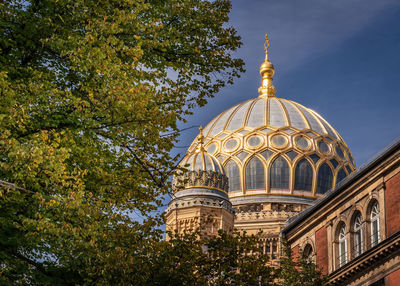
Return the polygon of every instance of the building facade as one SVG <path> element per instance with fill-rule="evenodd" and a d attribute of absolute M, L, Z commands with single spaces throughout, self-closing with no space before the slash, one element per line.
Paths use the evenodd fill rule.
<path fill-rule="evenodd" d="M 295 257 L 303 253 L 313 259 L 325 274 L 329 274 L 331 281 L 334 285 L 400 285 L 400 138 L 375 158 L 371 162 L 355 172 L 322 199 L 293 219 L 289 220 L 282 234 L 292 248 Z"/>
<path fill-rule="evenodd" d="M 385 208 L 385 200 L 389 199 L 391 204 L 397 202 L 398 184 L 389 181 L 397 174 L 395 154 L 368 174 L 361 170 L 357 171 L 351 152 L 340 134 L 321 116 L 314 111 L 298 103 L 277 97 L 278 93 L 272 83 L 275 71 L 268 54 L 269 41 L 266 37 L 264 62 L 260 65 L 261 83 L 259 96 L 234 106 L 215 117 L 199 134 L 189 148 L 180 166 L 187 171 L 174 177 L 175 193 L 166 211 L 167 230 L 182 232 L 200 228 L 207 235 L 213 235 L 219 228 L 228 230 L 233 227 L 250 234 L 262 232 L 261 238 L 262 250 L 270 255 L 272 263 L 279 262 L 281 235 L 285 236 L 296 254 L 303 252 L 313 258 L 326 274 L 330 274 L 334 283 L 342 286 L 349 272 L 343 271 L 355 257 L 363 257 L 368 249 L 374 249 L 397 231 L 397 227 L 387 222 L 386 215 L 390 215 L 390 221 L 400 221 L 400 211 L 399 218 Z M 325 204 L 324 213 L 319 209 Z M 330 201 L 332 194 L 338 195 Z M 391 191 L 385 191 L 393 184 Z M 344 191 L 349 184 L 354 184 Z"/>

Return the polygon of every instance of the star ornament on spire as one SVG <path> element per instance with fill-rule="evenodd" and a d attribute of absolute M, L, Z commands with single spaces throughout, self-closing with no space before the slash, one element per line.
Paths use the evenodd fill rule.
<path fill-rule="evenodd" d="M 270 43 L 269 44 L 268 34 L 266 34 L 265 37 L 266 41 L 265 42 L 264 47 L 266 58 L 267 61 L 268 59 L 268 50 Z"/>

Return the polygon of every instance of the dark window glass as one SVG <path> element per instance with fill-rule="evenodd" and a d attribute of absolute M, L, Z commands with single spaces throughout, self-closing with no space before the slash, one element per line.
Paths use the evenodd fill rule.
<path fill-rule="evenodd" d="M 298 163 L 295 170 L 295 190 L 300 190 L 311 191 L 312 187 L 313 172 L 310 163 L 305 159 L 301 159 Z"/>
<path fill-rule="evenodd" d="M 276 158 L 271 166 L 270 173 L 270 187 L 276 189 L 288 189 L 289 187 L 289 176 L 290 172 L 288 164 L 284 158 L 280 156 Z"/>
<path fill-rule="evenodd" d="M 323 141 L 319 141 L 318 145 L 321 152 L 326 153 L 330 152 L 329 151 L 329 148 L 327 144 Z"/>
<path fill-rule="evenodd" d="M 327 191 L 331 189 L 332 185 L 333 178 L 332 171 L 328 164 L 325 163 L 321 165 L 318 172 L 317 183 L 317 193 L 323 194 L 327 192 Z"/>
<path fill-rule="evenodd" d="M 332 164 L 334 168 L 334 169 L 338 166 L 338 162 L 334 159 L 330 160 L 330 161 Z"/>
<path fill-rule="evenodd" d="M 342 159 L 344 159 L 344 157 L 345 159 L 344 154 L 341 148 L 337 146 L 336 148 L 336 152 L 338 156 Z"/>
<path fill-rule="evenodd" d="M 253 157 L 247 164 L 245 169 L 246 189 L 261 189 L 265 188 L 265 182 L 264 167 L 261 161 L 257 157 Z"/>
<path fill-rule="evenodd" d="M 313 163 L 317 163 L 319 161 L 320 157 L 316 154 L 311 154 L 309 157 L 315 162 Z"/>
<path fill-rule="evenodd" d="M 267 161 L 274 153 L 271 151 L 267 149 L 268 150 L 263 151 L 261 154 Z"/>
<path fill-rule="evenodd" d="M 248 154 L 247 152 L 243 151 L 236 155 L 237 159 L 238 157 L 243 163 L 243 160 L 247 158 Z"/>
<path fill-rule="evenodd" d="M 342 169 L 340 169 L 337 176 L 336 184 L 337 184 L 341 181 L 346 178 L 347 175 L 346 174 L 344 170 Z"/>
<path fill-rule="evenodd" d="M 292 150 L 286 153 L 286 155 L 292 160 L 297 157 L 298 153 Z"/>
<path fill-rule="evenodd" d="M 240 173 L 238 165 L 232 160 L 231 160 L 225 165 L 225 169 L 228 179 L 229 177 L 229 191 L 236 191 L 241 190 L 240 175 Z"/>
<path fill-rule="evenodd" d="M 312 260 L 312 254 L 313 250 L 311 245 L 309 244 L 308 244 L 304 247 L 303 254 L 304 258 L 305 258 L 310 261 Z"/>

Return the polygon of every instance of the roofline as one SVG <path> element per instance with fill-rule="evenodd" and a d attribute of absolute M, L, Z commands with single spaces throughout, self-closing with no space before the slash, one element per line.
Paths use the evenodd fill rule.
<path fill-rule="evenodd" d="M 296 216 L 288 220 L 288 223 L 285 227 L 281 232 L 282 235 L 286 235 L 290 231 L 296 226 L 307 218 L 308 218 L 309 214 L 313 214 L 315 210 L 320 208 L 333 198 L 338 195 L 349 186 L 354 183 L 354 182 L 376 166 L 389 156 L 395 151 L 400 148 L 400 136 L 395 139 L 386 147 L 375 155 L 372 159 L 363 164 L 359 169 L 337 185 L 335 189 L 329 191 L 326 196 L 316 202 L 308 208 L 300 213 Z"/>

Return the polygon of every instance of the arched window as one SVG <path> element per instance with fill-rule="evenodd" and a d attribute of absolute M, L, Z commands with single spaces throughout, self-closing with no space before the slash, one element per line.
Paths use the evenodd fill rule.
<path fill-rule="evenodd" d="M 370 220 L 371 226 L 371 247 L 372 247 L 378 244 L 380 240 L 380 232 L 379 213 L 379 204 L 376 202 L 374 202 L 371 208 Z"/>
<path fill-rule="evenodd" d="M 230 159 L 226 165 L 225 164 L 225 169 L 227 176 L 229 180 L 229 191 L 236 191 L 241 190 L 240 173 L 239 167 L 238 166 L 235 161 L 231 160 Z"/>
<path fill-rule="evenodd" d="M 325 194 L 326 192 L 332 188 L 332 184 L 333 178 L 332 171 L 328 164 L 325 163 L 320 166 L 318 173 L 317 182 L 317 193 L 321 194 Z"/>
<path fill-rule="evenodd" d="M 354 219 L 353 230 L 353 249 L 354 257 L 356 257 L 360 255 L 363 251 L 363 241 L 362 222 L 362 218 L 360 213 L 357 213 Z"/>
<path fill-rule="evenodd" d="M 289 187 L 289 174 L 290 172 L 288 163 L 286 161 L 283 157 L 279 156 L 274 161 L 271 166 L 270 173 L 270 187 L 276 189 L 288 189 Z"/>
<path fill-rule="evenodd" d="M 259 158 L 255 157 L 253 157 L 247 164 L 245 169 L 246 189 L 264 189 L 265 187 L 265 179 L 264 166 Z"/>
<path fill-rule="evenodd" d="M 337 174 L 336 185 L 341 181 L 347 177 L 345 176 L 347 176 L 345 171 L 343 169 L 342 167 Z"/>
<path fill-rule="evenodd" d="M 304 248 L 303 253 L 304 258 L 305 258 L 311 261 L 312 260 L 313 250 L 312 246 L 311 246 L 308 242 Z"/>
<path fill-rule="evenodd" d="M 295 170 L 295 184 L 294 189 L 296 190 L 300 190 L 311 191 L 312 189 L 312 185 L 313 173 L 312 168 L 310 164 L 306 159 L 301 159 L 298 163 Z"/>
<path fill-rule="evenodd" d="M 346 226 L 343 224 L 342 223 L 339 227 L 338 232 L 338 257 L 339 267 L 340 267 L 347 263 L 347 250 L 346 231 Z"/>

